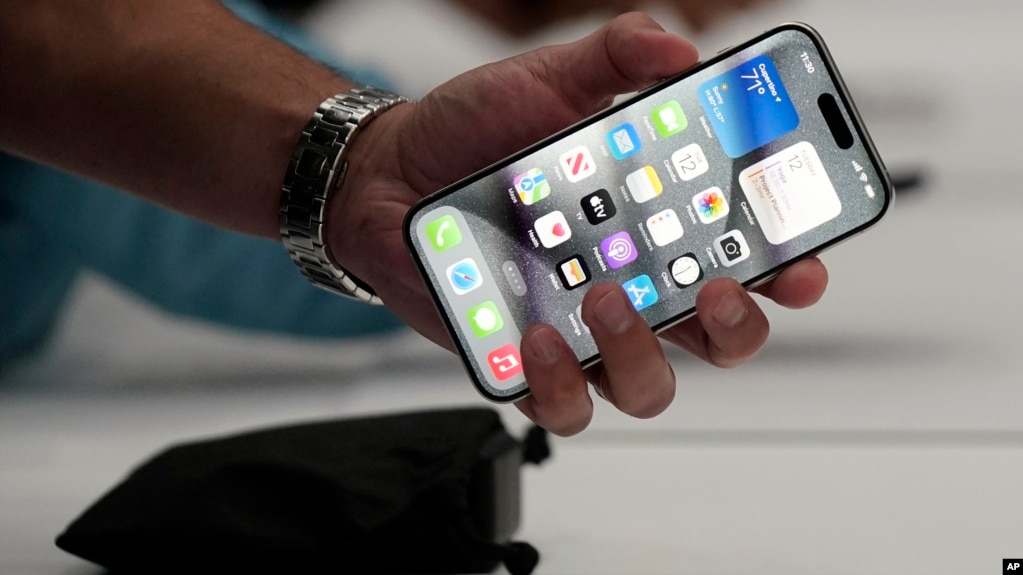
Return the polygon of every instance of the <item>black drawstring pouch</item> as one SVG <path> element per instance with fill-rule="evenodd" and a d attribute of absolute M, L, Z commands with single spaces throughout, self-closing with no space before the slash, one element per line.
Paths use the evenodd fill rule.
<path fill-rule="evenodd" d="M 502 562 L 512 575 L 530 574 L 540 559 L 535 549 L 525 543 L 510 541 L 520 519 L 519 468 L 524 461 L 538 463 L 550 455 L 544 432 L 535 427 L 522 442 L 508 434 L 495 411 L 483 408 L 446 410 L 304 424 L 172 447 L 145 463 L 76 519 L 55 541 L 60 548 L 119 573 L 478 573 L 492 571 Z"/>

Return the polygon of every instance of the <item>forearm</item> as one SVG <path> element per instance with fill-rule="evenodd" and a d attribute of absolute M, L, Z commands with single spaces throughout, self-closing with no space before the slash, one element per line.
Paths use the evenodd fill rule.
<path fill-rule="evenodd" d="M 104 0 L 89 2 L 0 2 L 0 147 L 17 154 L 57 166 L 109 184 L 213 223 L 262 236 L 276 236 L 279 188 L 293 148 L 309 115 L 324 98 L 352 85 L 326 68 L 240 21 L 216 1 L 190 0 L 167 2 Z"/>

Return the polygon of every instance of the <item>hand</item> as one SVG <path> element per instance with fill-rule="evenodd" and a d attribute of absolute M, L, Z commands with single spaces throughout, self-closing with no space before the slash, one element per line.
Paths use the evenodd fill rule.
<path fill-rule="evenodd" d="M 665 32 L 644 14 L 624 14 L 591 36 L 572 44 L 545 48 L 471 71 L 435 89 L 417 104 L 401 104 L 371 122 L 351 151 L 349 175 L 332 203 L 328 242 L 333 256 L 345 267 L 369 283 L 397 315 L 435 342 L 449 349 L 453 347 L 403 243 L 402 221 L 412 203 L 463 176 L 488 165 L 608 106 L 616 95 L 639 90 L 663 78 L 680 73 L 697 62 L 696 48 L 680 37 Z M 627 414 L 650 418 L 667 408 L 675 394 L 675 379 L 658 340 L 617 285 L 603 284 L 592 287 L 584 298 L 583 315 L 603 356 L 602 364 L 584 372 L 562 337 L 549 325 L 532 326 L 525 334 L 521 345 L 525 374 L 533 394 L 516 404 L 527 416 L 553 432 L 568 436 L 584 429 L 593 415 L 587 380 L 605 398 Z M 768 331 L 767 319 L 748 293 L 733 280 L 709 281 L 697 298 L 698 316 L 663 333 L 663 338 L 718 366 L 733 366 L 750 357 L 762 346 Z M 795 265 L 759 291 L 785 306 L 808 306 L 820 297 L 826 284 L 826 271 L 816 259 Z"/>

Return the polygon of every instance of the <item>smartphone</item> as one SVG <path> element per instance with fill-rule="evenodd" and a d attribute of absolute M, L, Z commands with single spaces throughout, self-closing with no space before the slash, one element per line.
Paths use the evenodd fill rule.
<path fill-rule="evenodd" d="M 405 220 L 405 239 L 477 389 L 491 401 L 512 402 L 528 393 L 519 348 L 522 332 L 539 321 L 558 328 L 584 367 L 599 361 L 598 350 L 581 316 L 581 303 L 587 287 L 606 280 L 620 283 L 638 311 L 655 330 L 664 329 L 694 314 L 697 290 L 714 277 L 731 276 L 749 288 L 774 277 L 783 267 L 842 241 L 879 221 L 894 198 L 889 178 L 820 34 L 805 24 L 791 23 L 775 28 L 507 158 L 418 202 Z"/>

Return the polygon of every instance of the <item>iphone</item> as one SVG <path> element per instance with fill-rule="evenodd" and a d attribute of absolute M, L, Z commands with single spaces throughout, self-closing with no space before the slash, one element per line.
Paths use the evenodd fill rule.
<path fill-rule="evenodd" d="M 558 328 L 584 367 L 600 359 L 580 312 L 585 289 L 598 282 L 619 282 L 638 311 L 658 331 L 693 315 L 697 290 L 713 277 L 730 276 L 750 287 L 774 277 L 783 267 L 851 237 L 881 219 L 894 197 L 889 178 L 820 35 L 807 25 L 785 24 L 733 48 L 432 195 L 413 206 L 405 222 L 406 241 L 477 389 L 492 401 L 513 401 L 528 393 L 519 348 L 522 332 L 539 321 Z"/>

